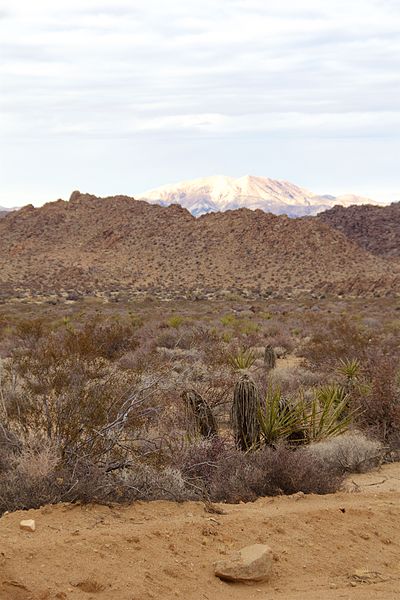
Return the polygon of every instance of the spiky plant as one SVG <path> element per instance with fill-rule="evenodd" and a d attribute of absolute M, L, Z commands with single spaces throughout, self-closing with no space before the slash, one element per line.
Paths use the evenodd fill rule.
<path fill-rule="evenodd" d="M 326 384 L 314 389 L 315 396 L 319 402 L 320 406 L 327 406 L 332 404 L 332 406 L 336 406 L 343 402 L 348 400 L 347 393 L 344 387 L 340 385 L 334 384 Z"/>
<path fill-rule="evenodd" d="M 235 440 L 237 448 L 243 451 L 255 449 L 259 446 L 260 434 L 260 424 L 259 420 L 260 402 L 259 392 L 254 382 L 247 374 L 243 374 L 235 385 L 232 409 L 232 422 L 235 436 Z"/>
<path fill-rule="evenodd" d="M 344 377 L 344 383 L 343 388 L 347 394 L 351 394 L 360 383 L 360 376 L 361 366 L 360 362 L 356 359 L 349 359 L 341 359 L 338 370 L 339 374 Z"/>
<path fill-rule="evenodd" d="M 303 421 L 301 411 L 299 407 L 296 403 L 291 403 L 283 398 L 279 387 L 269 386 L 265 396 L 264 402 L 260 408 L 259 415 L 259 419 L 261 430 L 261 435 L 264 439 L 266 444 L 273 447 L 278 441 L 284 440 L 293 444 L 298 444 L 304 441 Z"/>
<path fill-rule="evenodd" d="M 228 357 L 228 361 L 231 367 L 235 370 L 246 370 L 251 368 L 255 362 L 256 358 L 254 352 L 250 349 L 243 348 L 237 351 L 236 354 L 230 354 Z"/>
<path fill-rule="evenodd" d="M 341 387 L 332 385 L 316 389 L 313 398 L 309 402 L 303 396 L 298 400 L 299 408 L 303 415 L 304 430 L 306 437 L 306 443 L 316 442 L 340 435 L 348 429 L 354 416 L 354 412 L 349 412 L 348 407 L 348 397 Z"/>
<path fill-rule="evenodd" d="M 348 380 L 355 380 L 359 377 L 361 366 L 360 362 L 356 359 L 350 359 L 346 358 L 341 360 L 340 358 L 338 371 L 342 375 Z"/>
<path fill-rule="evenodd" d="M 194 421 L 196 429 L 201 436 L 205 438 L 210 438 L 218 434 L 218 430 L 216 420 L 210 406 L 205 399 L 203 399 L 201 395 L 193 389 L 191 389 L 183 392 L 182 396 L 186 403 L 186 405 L 191 414 L 191 416 Z"/>
<path fill-rule="evenodd" d="M 264 363 L 265 365 L 268 370 L 273 369 L 275 368 L 276 364 L 276 354 L 274 349 L 272 345 L 268 345 L 265 347 L 264 356 Z"/>

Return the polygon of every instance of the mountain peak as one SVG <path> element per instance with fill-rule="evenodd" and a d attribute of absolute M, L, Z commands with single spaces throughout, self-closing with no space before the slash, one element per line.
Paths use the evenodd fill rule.
<path fill-rule="evenodd" d="M 314 215 L 330 208 L 337 204 L 345 206 L 352 204 L 375 204 L 372 200 L 352 195 L 341 196 L 317 195 L 288 181 L 276 180 L 261 176 L 247 175 L 237 178 L 221 175 L 216 175 L 207 177 L 184 181 L 174 184 L 169 184 L 150 190 L 139 195 L 138 199 L 163 205 L 179 204 L 190 211 L 193 215 L 198 216 L 211 212 L 217 212 L 240 208 L 259 209 L 279 215 L 286 214 L 292 217 L 310 215 Z"/>

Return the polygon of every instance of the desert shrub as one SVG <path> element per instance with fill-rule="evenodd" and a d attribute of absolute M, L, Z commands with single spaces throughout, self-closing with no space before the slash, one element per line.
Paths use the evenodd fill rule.
<path fill-rule="evenodd" d="M 396 359 L 385 356 L 376 356 L 364 365 L 364 377 L 366 384 L 353 391 L 353 403 L 357 406 L 359 414 L 357 421 L 360 427 L 379 440 L 386 446 L 396 452 L 400 452 L 400 396 L 399 373 L 399 363 Z"/>
<path fill-rule="evenodd" d="M 43 337 L 47 334 L 49 330 L 49 326 L 43 318 L 33 318 L 35 319 L 23 320 L 18 321 L 15 327 L 15 336 L 18 342 L 26 346 L 33 346 Z"/>
<path fill-rule="evenodd" d="M 113 496 L 112 487 L 117 474 L 131 463 L 134 457 L 143 452 L 143 444 L 150 422 L 156 421 L 156 414 L 164 409 L 152 394 L 163 374 L 146 374 L 142 368 L 139 372 L 121 369 L 117 360 L 126 349 L 134 347 L 133 329 L 128 325 L 112 322 L 99 323 L 92 319 L 77 330 L 67 325 L 57 330 L 45 332 L 36 326 L 33 330 L 24 327 L 20 333 L 20 342 L 8 360 L 3 373 L 0 408 L 3 431 L 17 440 L 14 444 L 8 443 L 9 454 L 0 451 L 6 466 L 2 474 L 4 497 L 12 498 L 14 490 L 20 490 L 21 504 L 25 504 L 31 494 L 33 503 L 42 502 L 43 497 L 58 499 L 89 498 L 93 500 Z M 31 439 L 38 440 L 38 448 L 31 443 Z M 51 461 L 57 456 L 57 466 Z M 75 479 L 81 471 L 82 478 Z M 159 450 L 154 444 L 154 453 Z"/>
<path fill-rule="evenodd" d="M 344 435 L 320 442 L 309 446 L 309 452 L 320 460 L 323 464 L 327 465 L 340 472 L 356 473 L 365 472 L 379 465 L 383 459 L 384 451 L 382 444 L 378 441 L 370 439 L 360 432 L 349 432 Z"/>
<path fill-rule="evenodd" d="M 39 508 L 42 504 L 60 502 L 60 497 L 54 479 L 50 476 L 46 477 L 34 478 L 28 477 L 17 470 L 13 469 L 0 474 L 0 515 L 7 511 L 22 510 L 32 508 Z"/>
<path fill-rule="evenodd" d="M 270 384 L 281 389 L 284 396 L 285 395 L 293 395 L 301 388 L 311 387 L 322 384 L 324 379 L 320 373 L 310 370 L 302 366 L 294 365 L 279 365 L 268 374 Z"/>
<path fill-rule="evenodd" d="M 277 449 L 265 448 L 257 452 L 245 454 L 235 451 L 231 451 L 221 458 L 210 482 L 210 497 L 215 501 L 225 501 L 229 502 L 252 501 L 258 497 L 285 494 L 292 494 L 298 492 L 323 494 L 335 492 L 342 483 L 342 477 L 335 468 L 325 464 L 302 448 L 294 451 L 280 445 Z"/>
<path fill-rule="evenodd" d="M 231 314 L 233 313 L 230 313 L 223 315 L 220 319 L 221 324 L 225 327 L 235 327 L 239 321 L 235 314 Z"/>
<path fill-rule="evenodd" d="M 349 317 L 342 316 L 339 318 L 331 319 L 323 323 L 318 323 L 318 327 L 313 333 L 301 349 L 301 355 L 305 357 L 312 367 L 323 369 L 334 369 L 341 359 L 356 360 L 361 360 L 365 357 L 368 347 L 372 342 L 374 337 L 372 332 L 362 325 Z"/>
<path fill-rule="evenodd" d="M 210 483 L 213 478 L 222 456 L 224 456 L 228 450 L 229 446 L 226 440 L 219 436 L 215 436 L 210 439 L 203 439 L 187 445 L 178 452 L 173 453 L 172 459 L 174 464 L 181 472 L 186 481 L 191 485 L 193 490 L 197 490 L 197 493 L 205 493 L 209 488 Z"/>
<path fill-rule="evenodd" d="M 54 472 L 60 461 L 60 454 L 56 444 L 51 440 L 44 436 L 35 436 L 31 431 L 23 439 L 19 440 L 18 450 L 13 452 L 9 468 L 16 472 L 26 479 L 38 480 L 47 478 Z"/>
<path fill-rule="evenodd" d="M 244 453 L 236 449 L 229 441 L 216 437 L 211 440 L 204 440 L 188 446 L 176 455 L 174 465 L 182 474 L 186 484 L 197 497 L 205 497 L 213 501 L 236 503 L 242 501 L 252 501 L 261 496 L 270 496 L 300 492 L 325 494 L 336 491 L 342 482 L 342 475 L 333 465 L 325 464 L 316 456 L 311 455 L 303 448 L 294 451 L 280 444 L 276 449 L 264 448 L 256 452 Z"/>
<path fill-rule="evenodd" d="M 60 462 L 60 454 L 55 444 L 45 436 L 35 435 L 31 432 L 18 438 L 14 436 L 14 444 L 6 450 L 3 446 L 0 452 L 2 458 L 7 451 L 7 466 L 0 471 L 0 512 L 29 508 L 36 508 L 47 502 L 56 502 L 60 500 L 57 488 L 55 472 Z"/>
<path fill-rule="evenodd" d="M 180 325 L 182 326 L 169 328 L 161 331 L 157 338 L 156 343 L 158 347 L 170 349 L 175 349 L 177 348 L 187 350 L 193 348 L 195 334 L 192 327 Z"/>
<path fill-rule="evenodd" d="M 184 317 L 183 317 L 179 315 L 173 315 L 167 319 L 167 325 L 170 327 L 177 329 L 183 324 L 185 320 Z"/>
<path fill-rule="evenodd" d="M 69 502 L 107 502 L 117 499 L 116 479 L 113 473 L 107 473 L 105 469 L 98 466 L 89 461 L 81 459 L 73 467 L 61 463 L 53 470 L 46 473 L 40 473 L 36 471 L 27 470 L 23 464 L 19 464 L 18 459 L 14 468 L 6 471 L 0 475 L 0 512 L 38 508 L 45 504 L 57 503 L 62 501 Z M 48 463 L 47 456 L 41 464 L 41 457 L 37 456 L 36 464 L 44 468 Z"/>
<path fill-rule="evenodd" d="M 296 341 L 294 339 L 292 334 L 286 324 L 277 320 L 273 320 L 266 322 L 263 328 L 263 340 L 266 345 L 270 345 L 275 349 L 280 348 L 279 353 L 277 353 L 278 357 L 282 356 L 293 351 L 296 345 Z"/>
<path fill-rule="evenodd" d="M 29 349 L 33 350 L 39 345 L 46 344 L 49 336 L 59 343 L 66 354 L 87 358 L 103 358 L 111 360 L 120 357 L 124 352 L 137 348 L 137 326 L 136 322 L 128 321 L 124 322 L 114 319 L 108 319 L 97 316 L 86 319 L 83 323 L 73 326 L 69 319 L 65 318 L 63 322 L 64 326 L 57 329 L 52 329 L 41 319 L 36 319 L 18 322 L 16 329 L 17 347 L 25 354 Z"/>
<path fill-rule="evenodd" d="M 159 500 L 164 499 L 168 500 L 181 501 L 195 499 L 196 495 L 187 484 L 181 472 L 177 469 L 171 467 L 157 468 L 142 462 L 137 462 L 128 468 L 123 470 L 116 481 L 119 498 L 119 501 L 148 500 Z"/>
<path fill-rule="evenodd" d="M 56 444 L 39 438 L 35 438 L 31 435 L 28 439 L 20 440 L 19 449 L 15 451 L 6 469 L 0 472 L 0 512 L 41 507 L 43 504 L 62 502 L 97 502 L 101 503 L 126 502 L 141 499 L 149 500 L 158 499 L 186 500 L 195 496 L 190 487 L 186 485 L 181 473 L 173 468 L 149 463 L 137 456 L 130 454 L 123 463 L 115 462 L 102 463 L 93 457 L 75 456 L 73 460 L 66 460 L 62 458 Z"/>
<path fill-rule="evenodd" d="M 17 385 L 12 393 L 7 394 L 6 386 L 6 417 L 9 424 L 18 430 L 45 432 L 49 439 L 57 439 L 64 449 L 70 448 L 78 443 L 86 436 L 90 436 L 92 431 L 117 417 L 118 413 L 134 386 L 134 380 L 129 374 L 118 371 L 104 359 L 83 360 L 76 356 L 64 353 L 58 342 L 48 337 L 47 343 L 37 347 L 37 351 L 18 355 L 7 367 L 8 382 L 10 393 L 13 379 L 17 378 Z"/>

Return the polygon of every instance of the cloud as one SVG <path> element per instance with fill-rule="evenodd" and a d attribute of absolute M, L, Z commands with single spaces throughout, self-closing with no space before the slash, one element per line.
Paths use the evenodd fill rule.
<path fill-rule="evenodd" d="M 140 1 L 122 0 L 0 0 L 0 82 L 2 93 L 0 104 L 0 138 L 4 153 L 10 140 L 39 140 L 44 147 L 74 137 L 78 149 L 83 139 L 116 139 L 150 135 L 152 145 L 166 136 L 192 138 L 213 136 L 228 142 L 233 135 L 264 137 L 266 146 L 279 138 L 374 139 L 400 136 L 398 98 L 400 94 L 400 6 L 396 0 L 282 0 L 278 3 L 264 0 L 201 0 Z"/>

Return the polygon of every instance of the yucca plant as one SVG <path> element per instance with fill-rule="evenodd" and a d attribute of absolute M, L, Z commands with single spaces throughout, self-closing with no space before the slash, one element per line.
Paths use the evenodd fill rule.
<path fill-rule="evenodd" d="M 246 370 L 251 368 L 255 362 L 256 358 L 254 352 L 250 349 L 245 348 L 238 350 L 235 355 L 233 353 L 228 356 L 228 361 L 231 367 L 236 370 Z"/>
<path fill-rule="evenodd" d="M 314 391 L 315 395 L 319 402 L 321 406 L 323 406 L 332 402 L 333 405 L 338 405 L 343 401 L 348 399 L 347 393 L 343 386 L 335 384 L 329 384 L 316 388 Z"/>
<path fill-rule="evenodd" d="M 348 405 L 348 397 L 340 386 L 326 386 L 315 390 L 314 397 L 309 401 L 302 396 L 299 400 L 298 405 L 302 415 L 306 443 L 316 442 L 334 437 L 343 433 L 348 430 L 355 412 L 349 414 Z"/>
<path fill-rule="evenodd" d="M 360 362 L 356 359 L 350 359 L 346 358 L 344 359 L 340 359 L 339 364 L 338 372 L 343 376 L 349 381 L 354 381 L 359 377 L 361 366 Z"/>
<path fill-rule="evenodd" d="M 255 449 L 259 446 L 260 434 L 260 423 L 259 419 L 260 401 L 258 390 L 253 380 L 247 374 L 243 374 L 239 379 L 235 386 L 232 408 L 232 421 L 235 437 L 235 442 L 238 449 L 245 451 Z"/>
<path fill-rule="evenodd" d="M 267 445 L 274 446 L 279 440 L 285 440 L 293 444 L 302 442 L 304 438 L 303 429 L 303 414 L 299 405 L 295 404 L 292 405 L 283 398 L 279 387 L 270 386 L 267 391 L 265 397 L 264 402 L 259 411 L 259 419 L 261 431 L 261 435 Z"/>
<path fill-rule="evenodd" d="M 356 388 L 360 388 L 361 384 L 360 379 L 361 363 L 356 359 L 346 359 L 348 358 L 339 360 L 339 365 L 338 372 L 344 379 L 343 389 L 348 395 L 352 393 Z"/>

